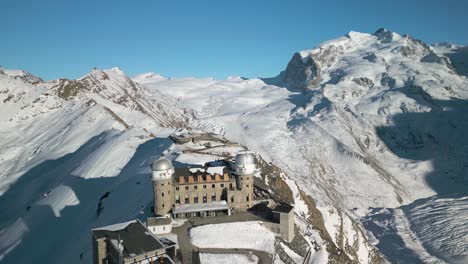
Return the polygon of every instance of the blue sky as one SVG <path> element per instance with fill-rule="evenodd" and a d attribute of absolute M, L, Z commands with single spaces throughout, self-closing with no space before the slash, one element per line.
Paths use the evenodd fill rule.
<path fill-rule="evenodd" d="M 468 0 L 394 0 L 390 1 L 376 0 L 279 1 L 241 0 L 234 1 L 174 0 L 125 1 L 85 0 L 2 0 L 0 7 L 0 22 L 3 26 L 0 41 L 0 63 L 3 67 L 24 69 L 45 79 L 52 79 L 61 77 L 74 78 L 84 75 L 94 67 L 107 68 L 118 66 L 130 76 L 144 72 L 153 71 L 168 77 L 205 77 L 212 76 L 220 79 L 231 75 L 271 77 L 282 71 L 295 51 L 309 49 L 322 42 L 343 35 L 352 30 L 371 33 L 383 26 L 401 34 L 410 34 L 429 43 L 444 41 L 468 45 Z"/>

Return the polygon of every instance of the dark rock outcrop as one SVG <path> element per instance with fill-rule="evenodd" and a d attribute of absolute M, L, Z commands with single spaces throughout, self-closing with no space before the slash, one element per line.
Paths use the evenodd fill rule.
<path fill-rule="evenodd" d="M 354 77 L 353 82 L 361 86 L 368 87 L 373 87 L 374 85 L 373 81 L 370 79 L 366 77 L 358 77 L 360 78 L 355 78 Z"/>
<path fill-rule="evenodd" d="M 387 29 L 383 28 L 379 28 L 373 35 L 377 37 L 382 43 L 388 43 L 392 41 L 393 39 L 394 33 L 390 31 Z"/>
<path fill-rule="evenodd" d="M 318 86 L 321 80 L 320 72 L 320 68 L 316 61 L 310 56 L 303 58 L 299 53 L 295 53 L 288 65 L 284 75 L 284 83 L 288 86 L 292 88 L 309 89 Z"/>

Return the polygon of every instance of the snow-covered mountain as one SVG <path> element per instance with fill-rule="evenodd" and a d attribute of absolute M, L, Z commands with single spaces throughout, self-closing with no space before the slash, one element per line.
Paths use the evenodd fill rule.
<path fill-rule="evenodd" d="M 311 261 L 375 263 L 382 261 L 406 263 L 467 263 L 468 213 L 468 139 L 465 135 L 468 128 L 468 94 L 467 47 L 444 43 L 429 45 L 410 36 L 381 29 L 372 34 L 354 32 L 293 55 L 284 72 L 274 78 L 260 79 L 229 78 L 225 80 L 187 78 L 167 79 L 151 72 L 130 79 L 120 69 L 96 70 L 76 80 L 57 80 L 46 82 L 25 72 L 2 69 L 0 73 L 1 146 L 0 157 L 0 260 L 10 263 L 43 257 L 50 262 L 90 260 L 89 229 L 96 226 L 136 218 L 141 207 L 150 204 L 151 194 L 145 186 L 147 167 L 151 159 L 171 147 L 167 135 L 177 128 L 186 128 L 221 134 L 229 140 L 241 143 L 281 170 L 281 179 L 287 186 L 272 188 L 276 192 L 289 191 L 296 206 L 296 222 L 313 249 Z M 118 208 L 96 217 L 96 201 L 107 191 L 111 192 L 106 208 Z M 66 243 L 63 250 L 53 254 L 51 249 Z M 31 248 L 37 248 L 29 255 L 23 254 Z M 77 237 L 76 241 L 68 242 L 67 237 Z M 50 241 L 38 244 L 48 236 Z"/>

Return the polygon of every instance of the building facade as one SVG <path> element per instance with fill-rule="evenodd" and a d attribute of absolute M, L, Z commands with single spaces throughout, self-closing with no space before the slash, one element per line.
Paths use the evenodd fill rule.
<path fill-rule="evenodd" d="M 295 235 L 294 209 L 294 207 L 290 205 L 286 204 L 281 204 L 277 206 L 272 210 L 272 222 L 264 222 L 265 226 L 273 232 L 276 236 L 280 237 L 286 241 L 290 242 L 294 239 Z"/>
<path fill-rule="evenodd" d="M 200 217 L 221 214 L 230 214 L 232 210 L 237 211 L 245 211 L 254 205 L 254 185 L 255 159 L 253 154 L 249 152 L 242 152 L 237 154 L 235 160 L 229 161 L 227 166 L 219 166 L 199 168 L 174 168 L 171 162 L 165 158 L 161 158 L 153 162 L 151 166 L 152 170 L 152 178 L 154 194 L 154 213 L 157 215 L 164 215 L 171 214 L 176 218 L 186 218 L 200 216 Z"/>

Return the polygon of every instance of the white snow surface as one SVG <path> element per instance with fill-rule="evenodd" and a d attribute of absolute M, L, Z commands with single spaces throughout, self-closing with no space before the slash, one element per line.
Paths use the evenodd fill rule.
<path fill-rule="evenodd" d="M 468 244 L 466 240 L 468 236 L 468 196 L 448 197 L 435 196 L 417 201 L 405 207 L 404 211 L 415 234 L 430 253 L 444 260 L 448 263 L 468 263 Z"/>
<path fill-rule="evenodd" d="M 45 257 L 45 263 L 80 262 L 79 255 L 83 253 L 83 263 L 91 260 L 89 230 L 95 227 L 136 218 L 151 204 L 152 192 L 147 182 L 150 162 L 164 153 L 176 163 L 194 165 L 216 160 L 222 155 L 223 146 L 201 154 L 182 152 L 178 155 L 167 135 L 181 127 L 220 134 L 249 148 L 285 171 L 284 178 L 293 192 L 297 222 L 310 241 L 318 241 L 321 248 L 310 257 L 319 263 L 327 260 L 327 254 L 316 232 L 307 226 L 305 218 L 310 213 L 299 194 L 299 188 L 314 199 L 325 220 L 325 225 L 335 244 L 343 226 L 345 248 L 356 248 L 360 263 L 367 263 L 372 247 L 364 240 L 363 233 L 389 259 L 393 259 L 392 251 L 395 245 L 414 254 L 400 254 L 395 261 L 464 261 L 465 253 L 461 248 L 468 243 L 467 236 L 452 235 L 450 227 L 461 235 L 466 229 L 457 216 L 463 216 L 466 192 L 468 188 L 468 159 L 466 131 L 467 117 L 468 82 L 463 63 L 450 65 L 450 61 L 463 62 L 465 47 L 448 44 L 429 46 L 410 37 L 383 30 L 378 34 L 351 32 L 345 36 L 324 43 L 311 50 L 300 52 L 303 59 L 312 58 L 320 68 L 320 84 L 307 90 L 282 87 L 279 75 L 275 81 L 234 77 L 224 80 L 187 78 L 179 79 L 165 79 L 152 74 L 139 75 L 132 81 L 119 69 L 95 70 L 77 80 L 56 80 L 45 82 L 23 71 L 0 69 L 0 207 L 0 256 L 5 263 L 30 262 L 61 245 L 63 249 Z M 381 215 L 395 219 L 396 230 L 389 246 L 379 232 Z M 58 95 L 63 88 L 81 86 L 77 95 L 65 98 Z M 98 200 L 107 192 L 111 194 L 102 200 L 103 208 L 97 217 Z M 429 221 L 437 221 L 442 227 L 428 230 Z M 69 241 L 60 235 L 66 232 L 75 240 Z M 390 214 L 375 214 L 375 207 Z M 370 218 L 362 227 L 357 220 Z M 427 200 L 425 205 L 417 203 L 431 197 L 440 197 Z M 223 147 L 232 151 L 237 147 Z M 447 241 L 444 246 L 436 241 Z"/>
<path fill-rule="evenodd" d="M 253 249 L 270 253 L 274 253 L 274 245 L 275 237 L 273 233 L 264 226 L 261 222 L 252 221 L 250 222 L 238 222 L 206 225 L 195 227 L 190 230 L 190 237 L 194 246 L 201 248 L 236 248 Z"/>
<path fill-rule="evenodd" d="M 213 263 L 222 264 L 254 264 L 258 263 L 258 257 L 254 255 L 246 256 L 248 255 L 236 254 L 218 254 L 200 253 L 199 255 L 201 264 L 215 264 Z"/>

